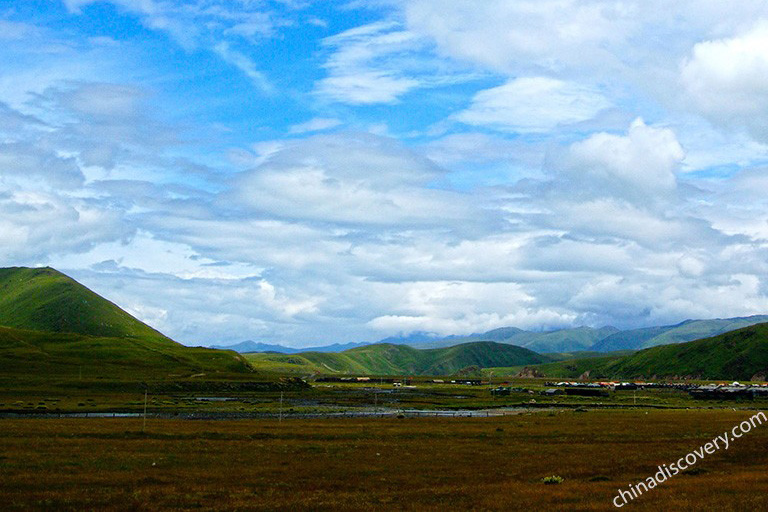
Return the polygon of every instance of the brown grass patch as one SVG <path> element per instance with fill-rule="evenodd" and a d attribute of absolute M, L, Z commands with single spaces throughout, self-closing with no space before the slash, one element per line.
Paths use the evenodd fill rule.
<path fill-rule="evenodd" d="M 0 489 L 4 510 L 496 510 L 610 510 L 617 490 L 654 474 L 658 465 L 676 460 L 752 414 L 743 411 L 606 411 L 578 414 L 569 411 L 494 418 L 357 419 L 208 421 L 149 420 L 147 434 L 140 434 L 141 419 L 66 419 L 0 420 Z M 767 424 L 734 441 L 728 451 L 720 451 L 697 464 L 694 474 L 678 475 L 630 504 L 635 510 L 768 510 Z M 560 485 L 542 485 L 541 478 L 554 474 L 565 478 Z"/>

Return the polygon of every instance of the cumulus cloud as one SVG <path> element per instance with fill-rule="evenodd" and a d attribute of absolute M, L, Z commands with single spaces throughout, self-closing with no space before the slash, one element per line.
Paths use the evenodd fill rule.
<path fill-rule="evenodd" d="M 605 133 L 597 133 L 570 146 L 559 171 L 574 187 L 573 193 L 578 196 L 591 195 L 609 195 L 647 204 L 669 196 L 676 188 L 676 173 L 685 155 L 674 133 L 670 129 L 647 126 L 640 118 L 631 124 L 626 135 L 617 135 Z"/>
<path fill-rule="evenodd" d="M 65 89 L 51 89 L 43 96 L 46 100 L 58 102 L 75 113 L 92 118 L 101 119 L 123 119 L 136 117 L 141 109 L 141 101 L 145 96 L 144 92 L 137 87 L 120 84 L 87 82 L 89 83 L 72 84 L 73 87 Z"/>
<path fill-rule="evenodd" d="M 691 57 L 684 62 L 681 72 L 682 82 L 695 108 L 703 113 L 716 123 L 723 123 L 747 128 L 755 137 L 764 142 L 768 142 L 768 124 L 765 120 L 768 115 L 768 56 L 764 50 L 768 45 L 768 22 L 763 21 L 747 32 L 733 37 L 704 41 L 694 45 Z"/>

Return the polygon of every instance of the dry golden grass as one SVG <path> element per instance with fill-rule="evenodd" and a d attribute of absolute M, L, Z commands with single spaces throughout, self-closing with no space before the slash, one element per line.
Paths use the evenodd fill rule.
<path fill-rule="evenodd" d="M 654 474 L 658 465 L 672 462 L 751 415 L 744 411 L 718 410 L 622 411 L 540 413 L 500 418 L 359 419 L 204 421 L 148 420 L 148 434 L 140 435 L 141 419 L 72 419 L 0 420 L 0 494 L 3 510 L 543 510 L 612 510 L 611 500 L 618 490 Z M 768 510 L 768 423 L 696 465 L 697 474 L 680 474 L 632 502 L 632 510 L 733 511 Z M 543 485 L 540 479 L 553 474 L 565 478 L 561 485 Z"/>

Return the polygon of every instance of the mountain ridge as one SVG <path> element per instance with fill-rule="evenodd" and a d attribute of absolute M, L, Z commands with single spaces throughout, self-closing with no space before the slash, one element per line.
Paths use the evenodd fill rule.
<path fill-rule="evenodd" d="M 676 324 L 625 330 L 620 330 L 611 326 L 595 328 L 585 326 L 547 331 L 528 331 L 513 327 L 503 327 L 480 333 L 439 337 L 425 332 L 418 332 L 405 335 L 388 337 L 372 343 L 358 343 L 334 344 L 318 347 L 296 348 L 252 342 L 244 342 L 246 350 L 239 349 L 238 344 L 227 346 L 215 345 L 211 348 L 233 349 L 242 352 L 277 352 L 287 354 L 298 354 L 313 351 L 338 352 L 357 346 L 388 343 L 409 346 L 420 349 L 444 348 L 460 344 L 481 341 L 490 341 L 524 347 L 539 353 L 548 353 L 582 351 L 613 352 L 624 350 L 639 350 L 663 344 L 686 342 L 713 336 L 736 329 L 768 321 L 768 315 L 755 315 L 751 316 L 702 320 L 688 319 Z"/>
<path fill-rule="evenodd" d="M 250 353 L 244 356 L 257 368 L 271 369 L 291 373 L 307 374 L 318 373 L 372 375 L 448 375 L 469 367 L 506 366 L 533 364 L 552 361 L 553 359 L 524 348 L 511 345 L 492 342 L 471 342 L 450 347 L 434 349 L 417 349 L 407 345 L 386 343 L 368 345 L 336 353 L 307 352 L 298 354 Z"/>

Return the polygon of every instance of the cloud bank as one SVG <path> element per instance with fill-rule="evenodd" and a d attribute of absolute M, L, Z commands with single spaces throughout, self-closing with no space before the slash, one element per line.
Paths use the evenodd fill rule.
<path fill-rule="evenodd" d="M 210 344 L 251 339 L 299 346 L 341 341 L 369 341 L 412 330 L 461 335 L 509 325 L 535 330 L 582 325 L 629 327 L 678 322 L 685 319 L 763 314 L 768 310 L 768 234 L 766 98 L 768 13 L 763 2 L 618 2 L 534 1 L 442 2 L 427 0 L 321 7 L 304 2 L 202 2 L 69 0 L 51 4 L 47 23 L 24 9 L 2 15 L 3 60 L 12 63 L 0 75 L 0 265 L 55 265 L 181 342 Z"/>

